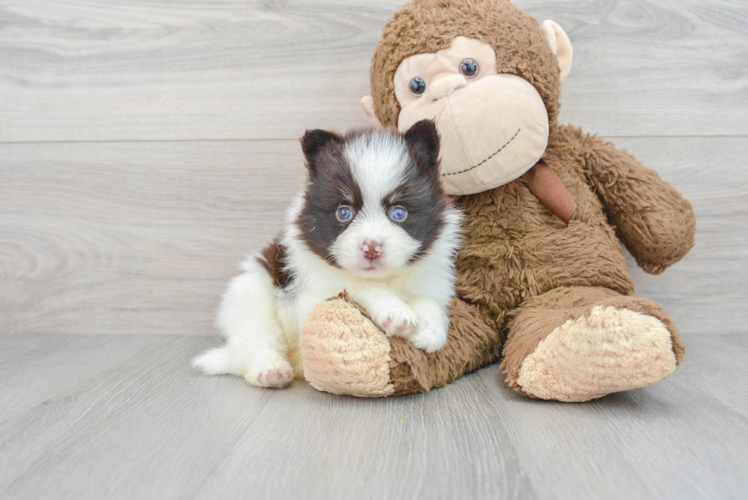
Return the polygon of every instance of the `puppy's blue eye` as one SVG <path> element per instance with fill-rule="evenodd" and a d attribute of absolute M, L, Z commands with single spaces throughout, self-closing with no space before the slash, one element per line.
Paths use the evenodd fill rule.
<path fill-rule="evenodd" d="M 350 220 L 353 216 L 353 210 L 348 205 L 343 205 L 338 208 L 336 214 L 337 219 L 341 221 L 346 221 Z"/>
<path fill-rule="evenodd" d="M 395 206 L 397 207 L 392 208 L 389 215 L 391 219 L 398 222 L 402 222 L 407 216 L 407 212 L 405 208 L 399 206 Z"/>

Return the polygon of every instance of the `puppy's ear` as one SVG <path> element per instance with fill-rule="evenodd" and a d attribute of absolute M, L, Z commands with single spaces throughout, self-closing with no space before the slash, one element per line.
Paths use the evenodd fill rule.
<path fill-rule="evenodd" d="M 428 169 L 434 173 L 438 172 L 438 161 L 440 144 L 439 137 L 436 126 L 433 120 L 425 119 L 413 124 L 410 129 L 403 135 L 417 161 L 422 168 Z"/>
<path fill-rule="evenodd" d="M 309 171 L 313 177 L 316 173 L 317 162 L 320 152 L 332 144 L 338 144 L 342 143 L 342 137 L 332 132 L 319 129 L 307 130 L 301 140 L 302 149 L 304 153 Z"/>

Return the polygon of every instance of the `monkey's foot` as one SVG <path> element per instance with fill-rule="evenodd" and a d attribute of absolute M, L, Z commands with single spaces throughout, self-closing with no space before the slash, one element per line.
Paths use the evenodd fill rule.
<path fill-rule="evenodd" d="M 552 331 L 521 364 L 516 383 L 523 393 L 537 398 L 573 402 L 588 401 L 608 394 L 647 386 L 664 378 L 676 369 L 676 361 L 670 332 L 661 321 L 651 316 L 621 308 L 597 306 L 587 315 L 566 322 Z"/>

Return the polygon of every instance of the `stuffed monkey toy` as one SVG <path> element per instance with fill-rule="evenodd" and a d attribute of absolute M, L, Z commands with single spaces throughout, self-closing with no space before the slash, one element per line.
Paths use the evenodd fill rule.
<path fill-rule="evenodd" d="M 552 20 L 540 24 L 505 0 L 412 0 L 387 23 L 371 63 L 371 96 L 361 100 L 366 114 L 375 125 L 404 129 L 424 118 L 434 119 L 441 137 L 441 176 L 447 192 L 460 197 L 457 203 L 466 215 L 463 246 L 458 255 L 457 297 L 451 307 L 449 339 L 445 349 L 429 355 L 402 339 L 386 337 L 345 294 L 315 308 L 301 332 L 301 351 L 306 379 L 317 389 L 338 394 L 374 397 L 422 392 L 448 384 L 465 373 L 502 357 L 501 370 L 508 386 L 529 397 L 563 401 L 583 401 L 651 384 L 673 373 L 685 353 L 676 326 L 660 304 L 636 296 L 620 244 L 624 244 L 645 271 L 656 275 L 683 257 L 693 245 L 695 222 L 690 203 L 655 173 L 613 145 L 570 125 L 558 125 L 560 81 L 571 71 L 572 49 L 566 33 Z"/>

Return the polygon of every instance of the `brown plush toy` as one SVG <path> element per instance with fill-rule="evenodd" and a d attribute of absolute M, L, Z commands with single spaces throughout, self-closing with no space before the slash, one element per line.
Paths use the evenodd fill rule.
<path fill-rule="evenodd" d="M 389 20 L 373 57 L 371 72 L 372 96 L 361 101 L 371 122 L 403 130 L 422 118 L 434 118 L 442 139 L 441 174 L 448 193 L 461 196 L 459 204 L 466 214 L 464 245 L 458 256 L 457 296 L 450 310 L 451 324 L 446 348 L 429 355 L 401 339 L 386 337 L 346 295 L 320 305 L 311 314 L 302 332 L 301 347 L 305 377 L 317 390 L 360 396 L 386 396 L 428 391 L 503 356 L 501 368 L 508 384 L 520 393 L 533 397 L 565 401 L 583 401 L 657 382 L 673 372 L 685 353 L 677 329 L 663 307 L 650 300 L 636 297 L 619 242 L 623 243 L 646 272 L 658 274 L 683 257 L 693 245 L 695 222 L 690 203 L 651 170 L 611 144 L 571 126 L 557 125 L 560 80 L 568 74 L 572 59 L 571 45 L 564 31 L 554 21 L 540 23 L 505 0 L 413 0 Z"/>

